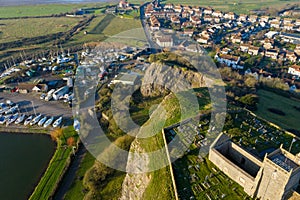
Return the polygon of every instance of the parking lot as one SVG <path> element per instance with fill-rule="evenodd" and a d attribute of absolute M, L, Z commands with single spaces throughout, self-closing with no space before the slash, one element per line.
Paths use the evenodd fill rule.
<path fill-rule="evenodd" d="M 70 119 L 72 116 L 72 109 L 66 104 L 60 101 L 49 101 L 41 100 L 39 94 L 31 93 L 27 94 L 11 93 L 0 93 L 0 102 L 6 103 L 6 100 L 10 100 L 15 103 L 19 104 L 19 111 L 28 115 L 34 114 L 34 112 L 42 114 L 44 116 L 49 116 L 47 117 L 53 116 L 56 118 L 61 116 L 65 119 Z"/>

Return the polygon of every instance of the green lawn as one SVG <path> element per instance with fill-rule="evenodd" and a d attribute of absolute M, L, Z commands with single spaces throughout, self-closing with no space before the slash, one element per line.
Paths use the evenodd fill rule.
<path fill-rule="evenodd" d="M 293 129 L 300 130 L 300 126 L 299 119 L 300 111 L 295 109 L 294 106 L 298 106 L 299 108 L 300 102 L 300 101 L 299 101 L 281 96 L 272 92 L 264 90 L 259 90 L 258 92 L 259 98 L 259 102 L 257 111 L 254 113 L 261 117 L 267 120 L 276 124 L 285 129 Z M 268 110 L 270 108 L 275 108 L 284 112 L 285 116 L 280 115 L 273 113 Z"/>
<path fill-rule="evenodd" d="M 0 42 L 8 42 L 22 39 L 46 35 L 60 32 L 64 32 L 71 29 L 73 27 L 81 20 L 81 18 L 59 17 L 54 18 L 38 18 L 18 19 L 0 20 L 0 32 L 3 32 L 0 36 Z"/>

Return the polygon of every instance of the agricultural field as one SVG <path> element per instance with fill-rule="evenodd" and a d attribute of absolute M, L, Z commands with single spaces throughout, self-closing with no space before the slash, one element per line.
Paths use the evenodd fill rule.
<path fill-rule="evenodd" d="M 106 27 L 103 31 L 103 35 L 104 34 L 107 36 L 112 36 L 114 35 L 122 32 L 125 31 L 137 28 L 141 28 L 142 27 L 140 21 L 140 20 L 133 19 L 129 19 L 116 17 L 111 20 L 111 21 Z"/>
<path fill-rule="evenodd" d="M 43 16 L 48 16 L 50 15 L 71 12 L 78 9 L 82 8 L 86 8 L 103 6 L 105 4 L 101 3 L 94 4 L 96 3 L 92 4 L 56 4 L 38 5 L 34 5 L 14 6 L 4 6 L 0 7 L 0 18 L 24 17 Z"/>
<path fill-rule="evenodd" d="M 104 35 L 100 34 L 91 34 L 91 33 L 97 26 L 105 17 L 105 15 L 97 15 L 84 30 L 73 36 L 72 39 L 68 42 L 71 44 L 76 44 L 88 42 L 97 42 L 102 41 L 105 39 Z M 87 31 L 88 33 L 89 34 L 84 34 L 84 31 Z"/>
<path fill-rule="evenodd" d="M 232 11 L 237 13 L 238 14 L 244 13 L 245 14 L 249 13 L 249 11 L 254 10 L 269 8 L 280 9 L 284 7 L 288 4 L 294 4 L 298 3 L 299 5 L 299 1 L 295 0 L 284 0 L 286 1 L 278 0 L 263 0 L 265 1 L 257 0 L 250 0 L 234 1 L 210 0 L 212 1 L 204 0 L 167 0 L 162 3 L 170 3 L 186 5 L 193 5 L 206 6 L 210 6 L 215 9 L 219 9 L 223 11 Z"/>
<path fill-rule="evenodd" d="M 299 100 L 296 100 L 281 96 L 272 92 L 264 90 L 260 90 L 258 91 L 259 99 L 258 108 L 255 114 L 271 122 L 272 122 L 285 129 L 294 129 L 300 131 L 299 116 L 300 112 L 299 107 L 300 103 Z M 276 112 L 274 112 L 274 108 Z"/>
<path fill-rule="evenodd" d="M 92 21 L 84 30 L 72 37 L 72 39 L 69 43 L 75 44 L 89 42 L 97 42 L 102 41 L 109 37 L 127 30 L 129 30 L 137 28 L 141 28 L 141 24 L 139 20 L 133 19 L 128 19 L 124 18 L 116 17 L 113 15 L 97 15 Z M 87 31 L 88 34 L 84 34 L 84 31 Z"/>
<path fill-rule="evenodd" d="M 46 35 L 60 32 L 64 32 L 71 29 L 73 27 L 82 19 L 80 18 L 58 17 L 54 17 L 52 18 L 36 18 L 18 19 L 0 20 L 0 43 L 14 41 L 19 40 L 24 38 L 28 38 Z"/>

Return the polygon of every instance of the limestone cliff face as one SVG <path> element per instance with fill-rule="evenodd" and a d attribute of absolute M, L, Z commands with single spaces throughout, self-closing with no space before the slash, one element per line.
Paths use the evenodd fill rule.
<path fill-rule="evenodd" d="M 143 199 L 143 195 L 151 180 L 151 175 L 147 173 L 143 173 L 143 168 L 148 169 L 149 159 L 146 153 L 143 158 L 134 158 L 131 153 L 128 158 L 127 166 L 127 170 L 130 171 L 134 171 L 137 173 L 135 174 L 129 174 L 127 173 L 122 185 L 122 191 L 121 196 L 118 200 L 141 200 Z M 132 152 L 142 153 L 145 153 L 144 150 L 139 143 L 137 139 L 136 139 L 132 142 L 130 150 Z"/>
<path fill-rule="evenodd" d="M 160 63 L 152 63 L 148 68 L 145 73 L 142 83 L 141 92 L 144 96 L 156 96 L 164 94 L 168 91 L 177 92 L 187 90 L 185 89 L 197 88 L 205 86 L 204 77 L 201 73 L 188 70 L 184 70 L 183 68 L 175 67 L 168 66 Z"/>

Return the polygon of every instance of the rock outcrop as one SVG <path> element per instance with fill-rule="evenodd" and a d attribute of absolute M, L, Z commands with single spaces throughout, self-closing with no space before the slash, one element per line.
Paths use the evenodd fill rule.
<path fill-rule="evenodd" d="M 168 91 L 177 92 L 182 91 L 193 88 L 197 88 L 205 86 L 204 76 L 200 73 L 189 70 L 184 70 L 184 68 L 168 66 L 160 63 L 152 63 L 145 73 L 142 84 L 141 92 L 145 97 L 163 95 Z"/>

